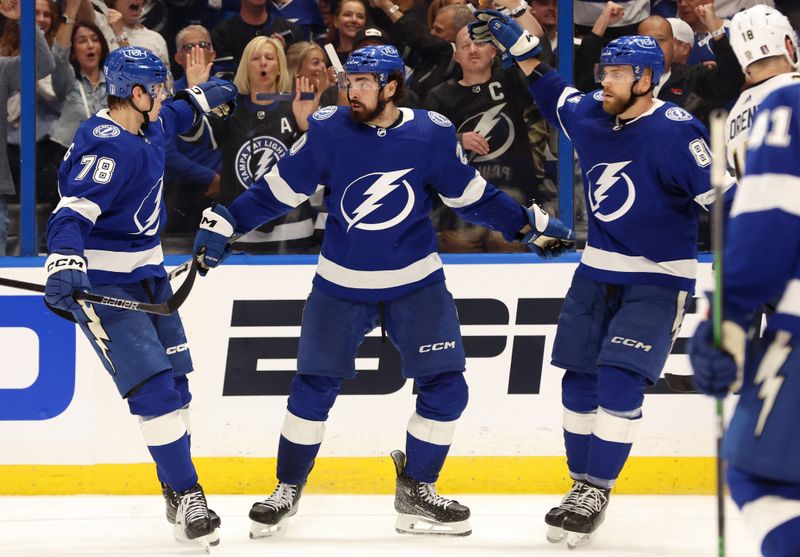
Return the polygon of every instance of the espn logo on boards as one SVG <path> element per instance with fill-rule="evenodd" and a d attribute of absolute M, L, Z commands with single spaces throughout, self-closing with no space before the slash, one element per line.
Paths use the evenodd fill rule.
<path fill-rule="evenodd" d="M 46 420 L 57 416 L 66 410 L 73 398 L 75 386 L 75 360 L 76 356 L 75 325 L 58 317 L 47 309 L 40 296 L 0 296 L 0 347 L 5 361 L 0 379 L 0 420 Z"/>
<path fill-rule="evenodd" d="M 234 330 L 228 344 L 222 396 L 287 396 L 297 368 L 295 362 L 299 341 L 298 336 L 289 336 L 283 331 L 272 336 L 263 333 L 262 327 L 296 328 L 298 335 L 305 300 L 234 300 L 230 325 Z M 507 373 L 506 392 L 511 395 L 539 395 L 544 364 L 550 360 L 550 353 L 545 353 L 546 334 L 507 333 L 508 327 L 497 333 L 498 326 L 519 325 L 522 332 L 526 325 L 556 325 L 563 301 L 559 298 L 517 299 L 516 320 L 511 323 L 509 307 L 501 299 L 455 299 L 461 326 L 480 326 L 480 334 L 474 334 L 476 327 L 462 329 L 464 347 L 467 358 L 495 358 L 504 353 L 510 345 L 511 358 Z M 390 394 L 402 389 L 407 380 L 402 377 L 400 356 L 390 342 L 383 343 L 379 335 L 365 338 L 357 354 L 357 368 L 360 372 L 355 380 L 342 382 L 341 395 L 369 395 Z M 688 338 L 676 338 L 671 354 L 685 354 Z M 657 385 L 648 389 L 649 393 L 671 393 L 661 380 Z M 420 346 L 420 352 L 445 348 L 446 342 Z M 259 327 L 259 336 L 248 335 L 248 327 Z M 696 313 L 694 300 L 686 313 Z M 358 367 L 359 361 L 366 362 L 370 367 Z M 554 326 L 547 335 L 555 335 Z"/>

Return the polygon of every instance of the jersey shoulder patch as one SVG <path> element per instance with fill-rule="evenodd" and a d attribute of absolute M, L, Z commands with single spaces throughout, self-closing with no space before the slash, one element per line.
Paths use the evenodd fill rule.
<path fill-rule="evenodd" d="M 120 130 L 118 126 L 111 124 L 100 124 L 93 129 L 92 135 L 98 138 L 105 139 L 112 138 L 116 137 L 120 135 Z"/>
<path fill-rule="evenodd" d="M 433 111 L 427 111 L 427 115 L 432 122 L 437 125 L 445 128 L 450 127 L 454 124 L 445 116 L 437 112 Z"/>
<path fill-rule="evenodd" d="M 593 98 L 597 101 L 602 102 L 604 99 L 604 94 L 602 90 L 598 90 L 593 94 Z"/>
<path fill-rule="evenodd" d="M 338 106 L 329 106 L 323 107 L 319 109 L 312 114 L 312 118 L 318 121 L 322 121 L 326 120 L 335 114 L 338 109 Z"/>
<path fill-rule="evenodd" d="M 684 109 L 680 107 L 671 107 L 665 111 L 665 116 L 669 119 L 675 121 L 688 121 L 693 119 L 693 116 L 689 112 Z"/>

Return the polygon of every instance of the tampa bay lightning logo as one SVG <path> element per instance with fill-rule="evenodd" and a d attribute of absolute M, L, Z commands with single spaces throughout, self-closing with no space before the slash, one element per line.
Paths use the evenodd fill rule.
<path fill-rule="evenodd" d="M 471 163 L 478 163 L 496 159 L 504 155 L 514 142 L 515 134 L 513 123 L 509 117 L 503 110 L 507 103 L 499 103 L 488 110 L 477 114 L 464 121 L 459 127 L 457 133 L 461 134 L 472 131 L 481 134 L 489 144 L 489 154 L 476 156 L 474 152 L 470 153 Z"/>
<path fill-rule="evenodd" d="M 162 209 L 163 189 L 163 175 L 151 188 L 133 215 L 133 220 L 137 230 L 131 234 L 141 234 L 148 236 L 154 236 L 158 231 L 160 227 L 160 217 Z"/>
<path fill-rule="evenodd" d="M 270 136 L 260 136 L 244 143 L 236 154 L 235 163 L 235 173 L 241 186 L 246 189 L 266 174 L 275 164 L 279 160 L 287 154 L 288 148 L 279 140 Z"/>
<path fill-rule="evenodd" d="M 404 177 L 414 169 L 408 168 L 394 171 L 370 173 L 360 177 L 348 184 L 343 193 L 340 202 L 341 213 L 348 224 L 348 232 L 353 228 L 368 231 L 376 231 L 388 229 L 402 222 L 413 210 L 415 199 L 413 188 Z"/>
<path fill-rule="evenodd" d="M 589 186 L 588 199 L 593 215 L 598 219 L 605 222 L 611 222 L 625 215 L 633 205 L 636 197 L 636 192 L 633 181 L 623 170 L 633 161 L 614 162 L 616 163 L 601 163 L 594 166 L 587 172 L 587 179 Z"/>
<path fill-rule="evenodd" d="M 120 130 L 117 126 L 109 124 L 101 124 L 93 129 L 93 136 L 100 138 L 111 138 L 119 136 Z"/>

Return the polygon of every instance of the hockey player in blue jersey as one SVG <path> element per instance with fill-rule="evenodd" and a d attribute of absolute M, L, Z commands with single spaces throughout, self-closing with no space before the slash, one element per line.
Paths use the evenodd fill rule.
<path fill-rule="evenodd" d="M 570 547 L 586 544 L 603 520 L 610 493 L 629 454 L 641 419 L 644 388 L 658 380 L 694 289 L 698 214 L 712 198 L 709 177 L 710 155 L 703 125 L 682 108 L 653 98 L 653 89 L 664 70 L 663 54 L 653 37 L 629 36 L 611 41 L 603 51 L 595 72 L 602 89 L 585 96 L 565 82 L 557 72 L 537 60 L 538 39 L 499 12 L 483 11 L 469 28 L 474 40 L 491 41 L 516 60 L 529 79 L 531 92 L 544 116 L 572 139 L 581 164 L 588 215 L 588 240 L 560 315 L 551 363 L 565 371 L 562 381 L 563 426 L 569 473 L 574 483 L 560 504 L 545 515 L 550 542 L 565 540 Z"/>
<path fill-rule="evenodd" d="M 45 299 L 51 306 L 71 312 L 128 404 L 132 414 L 138 417 L 145 442 L 155 463 L 167 505 L 167 519 L 174 523 L 176 539 L 195 541 L 206 546 L 218 543 L 219 517 L 209 512 L 190 454 L 189 404 L 191 397 L 186 376 L 193 368 L 182 324 L 178 314 L 156 317 L 133 311 L 76 302 L 72 293 L 82 290 L 153 303 L 162 303 L 172 294 L 164 267 L 159 235 L 166 217 L 162 191 L 165 139 L 187 130 L 205 114 L 227 115 L 238 92 L 230 82 L 213 81 L 179 92 L 174 101 L 165 101 L 171 94 L 171 76 L 162 61 L 148 49 L 126 46 L 111 52 L 104 65 L 109 107 L 81 124 L 58 172 L 61 200 L 48 221 Z"/>
<path fill-rule="evenodd" d="M 434 193 L 465 219 L 501 231 L 508 240 L 518 239 L 542 255 L 558 254 L 573 242 L 573 232 L 537 207 L 527 210 L 487 182 L 467 162 L 450 121 L 438 113 L 396 107 L 403 90 L 403 61 L 394 46 L 369 46 L 354 51 L 346 61 L 343 85 L 347 90 L 350 107 L 326 107 L 312 114 L 309 130 L 273 168 L 233 202 L 229 211 L 219 205 L 206 211 L 195 244 L 195 251 L 205 253 L 203 264 L 213 268 L 224 256 L 227 239 L 286 213 L 323 187 L 329 214 L 317 270 L 303 314 L 298 355 L 298 374 L 294 377 L 278 448 L 277 487 L 269 498 L 251 507 L 252 538 L 275 534 L 282 520 L 296 513 L 301 493 L 320 447 L 328 414 L 345 379 L 355 378 L 355 353 L 367 333 L 380 325 L 402 355 L 402 374 L 415 381 L 417 392 L 416 410 L 408 422 L 405 452 L 392 452 L 397 474 L 395 506 L 397 531 L 418 534 L 469 535 L 469 508 L 437 494 L 435 484 L 450 447 L 455 425 L 466 405 L 465 356 L 453 299 L 445 286 L 442 263 L 436 249 L 436 234 L 429 217 Z"/>
<path fill-rule="evenodd" d="M 745 172 L 734 200 L 724 248 L 722 350 L 714 347 L 711 321 L 700 322 L 689 348 L 696 386 L 702 392 L 721 398 L 741 388 L 740 397 L 724 440 L 723 455 L 727 462 L 727 479 L 732 497 L 743 513 L 745 522 L 755 536 L 765 557 L 797 557 L 800 553 L 800 370 L 800 314 L 800 264 L 797 256 L 800 251 L 800 84 L 791 84 L 770 93 L 761 104 L 749 134 Z M 774 313 L 768 316 L 763 337 L 747 343 L 748 333 L 762 305 L 778 300 Z"/>

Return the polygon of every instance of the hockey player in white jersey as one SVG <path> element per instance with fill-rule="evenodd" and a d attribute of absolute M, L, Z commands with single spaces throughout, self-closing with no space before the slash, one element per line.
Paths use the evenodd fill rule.
<path fill-rule="evenodd" d="M 45 299 L 52 307 L 72 313 L 134 415 L 138 417 L 145 442 L 156 466 L 167 506 L 167 519 L 174 524 L 174 536 L 180 541 L 191 540 L 207 547 L 219 542 L 219 518 L 209 510 L 191 458 L 189 410 L 191 396 L 186 375 L 194 369 L 179 314 L 161 316 L 75 301 L 73 293 L 82 290 L 149 303 L 163 303 L 172 293 L 164 266 L 159 234 L 167 218 L 162 193 L 166 137 L 186 132 L 206 113 L 228 114 L 237 91 L 229 82 L 212 81 L 179 92 L 171 102 L 172 77 L 162 61 L 148 49 L 125 46 L 110 53 L 104 65 L 109 108 L 81 123 L 58 171 L 61 200 L 48 221 Z"/>
<path fill-rule="evenodd" d="M 752 125 L 754 114 L 762 100 L 771 92 L 790 83 L 800 81 L 798 50 L 798 38 L 788 19 L 776 9 L 765 5 L 758 5 L 735 14 L 730 24 L 730 43 L 751 86 L 742 93 L 729 113 L 725 125 L 728 170 L 737 180 L 743 175 L 748 136 Z"/>
<path fill-rule="evenodd" d="M 653 98 L 653 88 L 664 70 L 664 56 L 654 37 L 626 36 L 613 40 L 603 49 L 595 76 L 602 89 L 584 95 L 568 84 L 556 71 L 537 60 L 538 39 L 512 19 L 493 10 L 475 12 L 479 21 L 469 26 L 474 40 L 491 41 L 514 58 L 528 77 L 530 90 L 543 115 L 572 139 L 581 164 L 588 215 L 588 241 L 560 314 L 551 363 L 565 371 L 562 381 L 563 431 L 569 472 L 574 484 L 560 504 L 545 515 L 549 541 L 556 543 L 565 539 L 569 547 L 587 544 L 604 518 L 612 489 L 628 457 L 641 420 L 645 387 L 658 381 L 694 289 L 697 261 L 697 227 L 699 214 L 713 198 L 709 176 L 710 158 L 705 127 L 687 111 L 673 104 Z"/>
<path fill-rule="evenodd" d="M 700 391 L 720 398 L 739 390 L 740 397 L 724 439 L 722 453 L 727 462 L 727 479 L 731 494 L 765 557 L 797 557 L 800 553 L 800 374 L 800 186 L 800 87 L 799 83 L 787 85 L 774 91 L 765 98 L 757 112 L 748 139 L 747 162 L 732 209 L 724 247 L 722 287 L 722 349 L 715 348 L 710 320 L 699 323 L 690 343 L 689 353 L 694 370 L 695 384 Z M 776 310 L 767 317 L 763 338 L 748 334 L 761 306 L 776 299 Z"/>
<path fill-rule="evenodd" d="M 380 326 L 401 353 L 403 376 L 414 380 L 417 392 L 416 409 L 407 423 L 406 451 L 391 452 L 397 475 L 395 502 L 397 532 L 465 536 L 471 532 L 469 507 L 437 494 L 435 484 L 447 456 L 458 419 L 467 404 L 464 349 L 453 299 L 445 285 L 442 263 L 436 250 L 436 234 L 429 217 L 434 194 L 466 220 L 501 231 L 508 242 L 516 239 L 543 256 L 557 254 L 573 242 L 573 232 L 537 207 L 526 209 L 486 181 L 467 162 L 450 120 L 435 112 L 399 108 L 394 104 L 403 95 L 404 63 L 394 46 L 369 46 L 353 51 L 343 68 L 350 107 L 326 107 L 312 114 L 309 130 L 271 170 L 234 201 L 229 211 L 220 205 L 206 211 L 195 244 L 195 252 L 204 253 L 204 264 L 212 268 L 223 258 L 228 237 L 248 231 L 304 202 L 322 183 L 329 212 L 316 275 L 303 313 L 298 354 L 298 374 L 294 376 L 278 447 L 277 487 L 271 496 L 251 507 L 252 537 L 261 538 L 280 531 L 282 521 L 296 513 L 301 494 L 323 439 L 326 421 L 344 380 L 355 378 L 355 354 L 366 333 Z"/>

